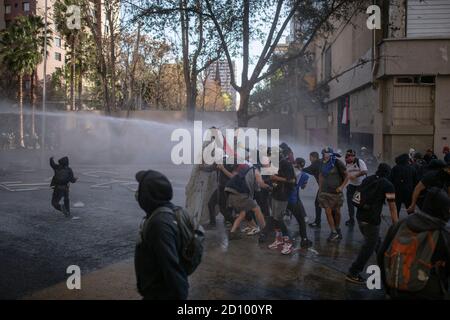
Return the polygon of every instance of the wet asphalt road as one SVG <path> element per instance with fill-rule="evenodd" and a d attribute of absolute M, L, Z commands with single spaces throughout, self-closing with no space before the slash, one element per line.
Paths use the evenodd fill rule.
<path fill-rule="evenodd" d="M 71 209 L 75 220 L 65 218 L 50 207 L 51 190 L 12 192 L 0 189 L 0 299 L 17 299 L 36 291 L 66 280 L 66 268 L 73 264 L 79 265 L 84 274 L 133 257 L 135 240 L 142 214 L 134 198 L 133 184 L 123 186 L 124 181 L 133 182 L 134 173 L 142 168 L 125 166 L 107 167 L 74 167 L 75 174 L 81 179 L 71 187 L 71 205 L 82 200 L 84 207 Z M 343 278 L 362 242 L 358 229 L 350 230 L 343 226 L 344 240 L 339 244 L 333 245 L 327 244 L 328 229 L 324 217 L 322 229 L 318 231 L 308 230 L 318 254 L 308 251 L 298 251 L 290 256 L 282 256 L 279 252 L 270 250 L 258 244 L 256 237 L 249 237 L 229 243 L 222 225 L 215 231 L 208 231 L 205 255 L 202 265 L 191 278 L 190 299 L 383 299 L 383 290 L 370 291 L 364 288 L 346 284 Z M 174 203 L 184 204 L 184 187 L 190 172 L 189 168 L 160 167 L 156 168 L 167 174 L 174 184 L 175 196 Z M 2 172 L 0 181 L 45 182 L 53 173 L 48 169 L 26 172 L 18 170 Z M 309 217 L 313 217 L 314 182 L 305 193 L 304 201 Z M 113 180 L 121 181 L 106 187 L 95 185 Z M 291 230 L 296 231 L 296 225 L 292 221 Z M 95 174 L 96 169 L 109 172 Z"/>

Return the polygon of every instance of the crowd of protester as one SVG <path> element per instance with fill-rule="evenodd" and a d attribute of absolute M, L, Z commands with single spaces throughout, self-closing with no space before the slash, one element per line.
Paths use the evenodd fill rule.
<path fill-rule="evenodd" d="M 430 149 L 423 155 L 413 149 L 396 157 L 394 167 L 386 163 L 377 163 L 377 159 L 364 147 L 359 150 L 349 149 L 344 153 L 335 151 L 330 147 L 309 153 L 309 166 L 304 158 L 297 157 L 285 142 L 279 146 L 279 163 L 277 167 L 271 166 L 271 148 L 265 157 L 258 155 L 256 163 L 251 163 L 248 156 L 235 164 L 228 164 L 224 161 L 209 165 L 203 164 L 195 165 L 186 189 L 186 211 L 171 204 L 172 190 L 169 182 L 161 173 L 137 173 L 139 187 L 136 198 L 147 215 L 143 223 L 140 240 L 137 245 L 135 261 L 139 292 L 147 299 L 185 299 L 187 295 L 187 278 L 201 261 L 203 226 L 210 232 L 218 232 L 217 213 L 221 214 L 231 242 L 256 235 L 260 244 L 271 250 L 277 250 L 283 255 L 289 255 L 298 250 L 313 250 L 315 244 L 308 236 L 307 224 L 308 220 L 303 192 L 307 185 L 316 182 L 317 192 L 314 198 L 314 220 L 309 223 L 310 231 L 326 227 L 321 223 L 324 210 L 329 232 L 327 239 L 329 245 L 337 245 L 342 240 L 341 217 L 346 214 L 345 228 L 353 228 L 357 225 L 363 240 L 353 262 L 349 265 L 345 280 L 353 284 L 367 285 L 363 273 L 372 256 L 376 256 L 386 294 L 392 298 L 401 299 L 420 298 L 441 299 L 448 296 L 450 269 L 450 237 L 446 227 L 450 217 L 450 154 L 448 146 L 443 149 L 443 159 L 439 159 Z M 386 202 L 390 216 L 387 234 L 380 226 L 385 217 L 382 213 Z M 286 216 L 295 218 L 299 232 L 292 231 L 286 224 Z M 189 216 L 192 223 L 180 218 Z M 347 214 L 342 209 L 345 203 L 348 210 Z"/>

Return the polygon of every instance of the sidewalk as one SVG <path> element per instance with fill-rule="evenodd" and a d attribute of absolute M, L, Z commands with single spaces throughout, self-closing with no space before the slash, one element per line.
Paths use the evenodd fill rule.
<path fill-rule="evenodd" d="M 23 298 L 27 300 L 116 300 L 126 300 L 141 299 L 136 289 L 136 285 L 133 260 L 129 259 L 109 266 L 85 275 L 81 276 L 81 290 L 69 290 L 64 282 L 58 284 L 36 292 Z"/>

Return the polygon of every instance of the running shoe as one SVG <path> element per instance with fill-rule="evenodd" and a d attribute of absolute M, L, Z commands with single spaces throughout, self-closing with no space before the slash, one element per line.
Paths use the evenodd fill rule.
<path fill-rule="evenodd" d="M 252 236 L 258 234 L 260 232 L 260 228 L 258 227 L 253 227 L 255 228 L 250 228 L 252 229 L 248 231 L 247 234 L 247 235 Z"/>
<path fill-rule="evenodd" d="M 312 246 L 313 242 L 308 239 L 304 239 L 302 240 L 301 241 L 301 245 L 300 243 L 301 248 L 306 249 Z"/>
<path fill-rule="evenodd" d="M 277 249 L 283 245 L 284 243 L 282 239 L 283 238 L 276 238 L 274 242 L 268 246 L 268 248 L 273 250 Z"/>
<path fill-rule="evenodd" d="M 283 246 L 281 253 L 284 255 L 288 255 L 292 253 L 294 249 L 294 247 L 292 241 L 288 241 L 284 243 Z"/>
<path fill-rule="evenodd" d="M 365 285 L 367 281 L 358 274 L 358 275 L 347 274 L 345 278 L 346 280 L 346 281 L 357 284 L 361 285 Z"/>
<path fill-rule="evenodd" d="M 336 232 L 331 232 L 328 238 L 327 239 L 328 242 L 333 242 L 338 240 L 339 238 L 339 234 Z"/>

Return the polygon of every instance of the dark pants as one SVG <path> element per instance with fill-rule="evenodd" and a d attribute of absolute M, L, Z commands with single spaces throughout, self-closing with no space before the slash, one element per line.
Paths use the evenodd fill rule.
<path fill-rule="evenodd" d="M 231 208 L 227 208 L 227 195 L 225 192 L 223 187 L 219 187 L 219 188 L 215 190 L 210 199 L 208 203 L 208 206 L 210 218 L 210 224 L 215 225 L 216 223 L 216 219 L 215 208 L 217 204 L 221 213 L 224 217 L 225 221 L 233 222 L 232 214 L 231 212 Z"/>
<path fill-rule="evenodd" d="M 306 213 L 303 204 L 301 200 L 300 200 L 296 203 L 288 204 L 288 208 L 292 213 L 296 219 L 298 223 L 299 227 L 299 232 L 302 240 L 307 238 L 306 224 L 305 221 Z"/>
<path fill-rule="evenodd" d="M 380 240 L 379 236 L 380 230 L 380 225 L 374 225 L 359 221 L 358 222 L 359 228 L 364 238 L 364 242 L 362 246 L 356 259 L 350 268 L 349 273 L 353 275 L 357 275 L 363 271 L 366 264 L 372 255 L 376 250 L 379 244 Z"/>
<path fill-rule="evenodd" d="M 320 206 L 318 200 L 318 198 L 319 190 L 316 195 L 315 202 L 315 223 L 320 225 L 321 223 L 321 218 L 322 208 Z"/>
<path fill-rule="evenodd" d="M 265 189 L 261 189 L 260 191 L 255 192 L 255 200 L 259 206 L 263 215 L 266 218 L 270 216 L 270 208 L 271 204 L 270 199 L 270 193 L 269 191 Z"/>
<path fill-rule="evenodd" d="M 64 198 L 64 206 L 68 214 L 70 211 L 69 188 L 68 186 L 67 186 L 55 186 L 54 189 L 52 197 L 52 206 L 57 210 L 62 212 L 62 208 L 60 204 L 61 199 Z"/>
<path fill-rule="evenodd" d="M 350 220 L 354 220 L 355 212 L 355 208 L 352 201 L 355 191 L 356 193 L 357 187 L 358 186 L 350 185 L 350 183 L 347 187 L 346 195 L 347 201 L 348 211 Z"/>
<path fill-rule="evenodd" d="M 408 208 L 411 204 L 412 200 L 412 196 L 413 190 L 412 192 L 408 194 L 406 193 L 396 193 L 396 197 L 395 201 L 398 214 L 400 213 L 401 207 L 403 203 L 405 206 L 405 208 Z"/>

